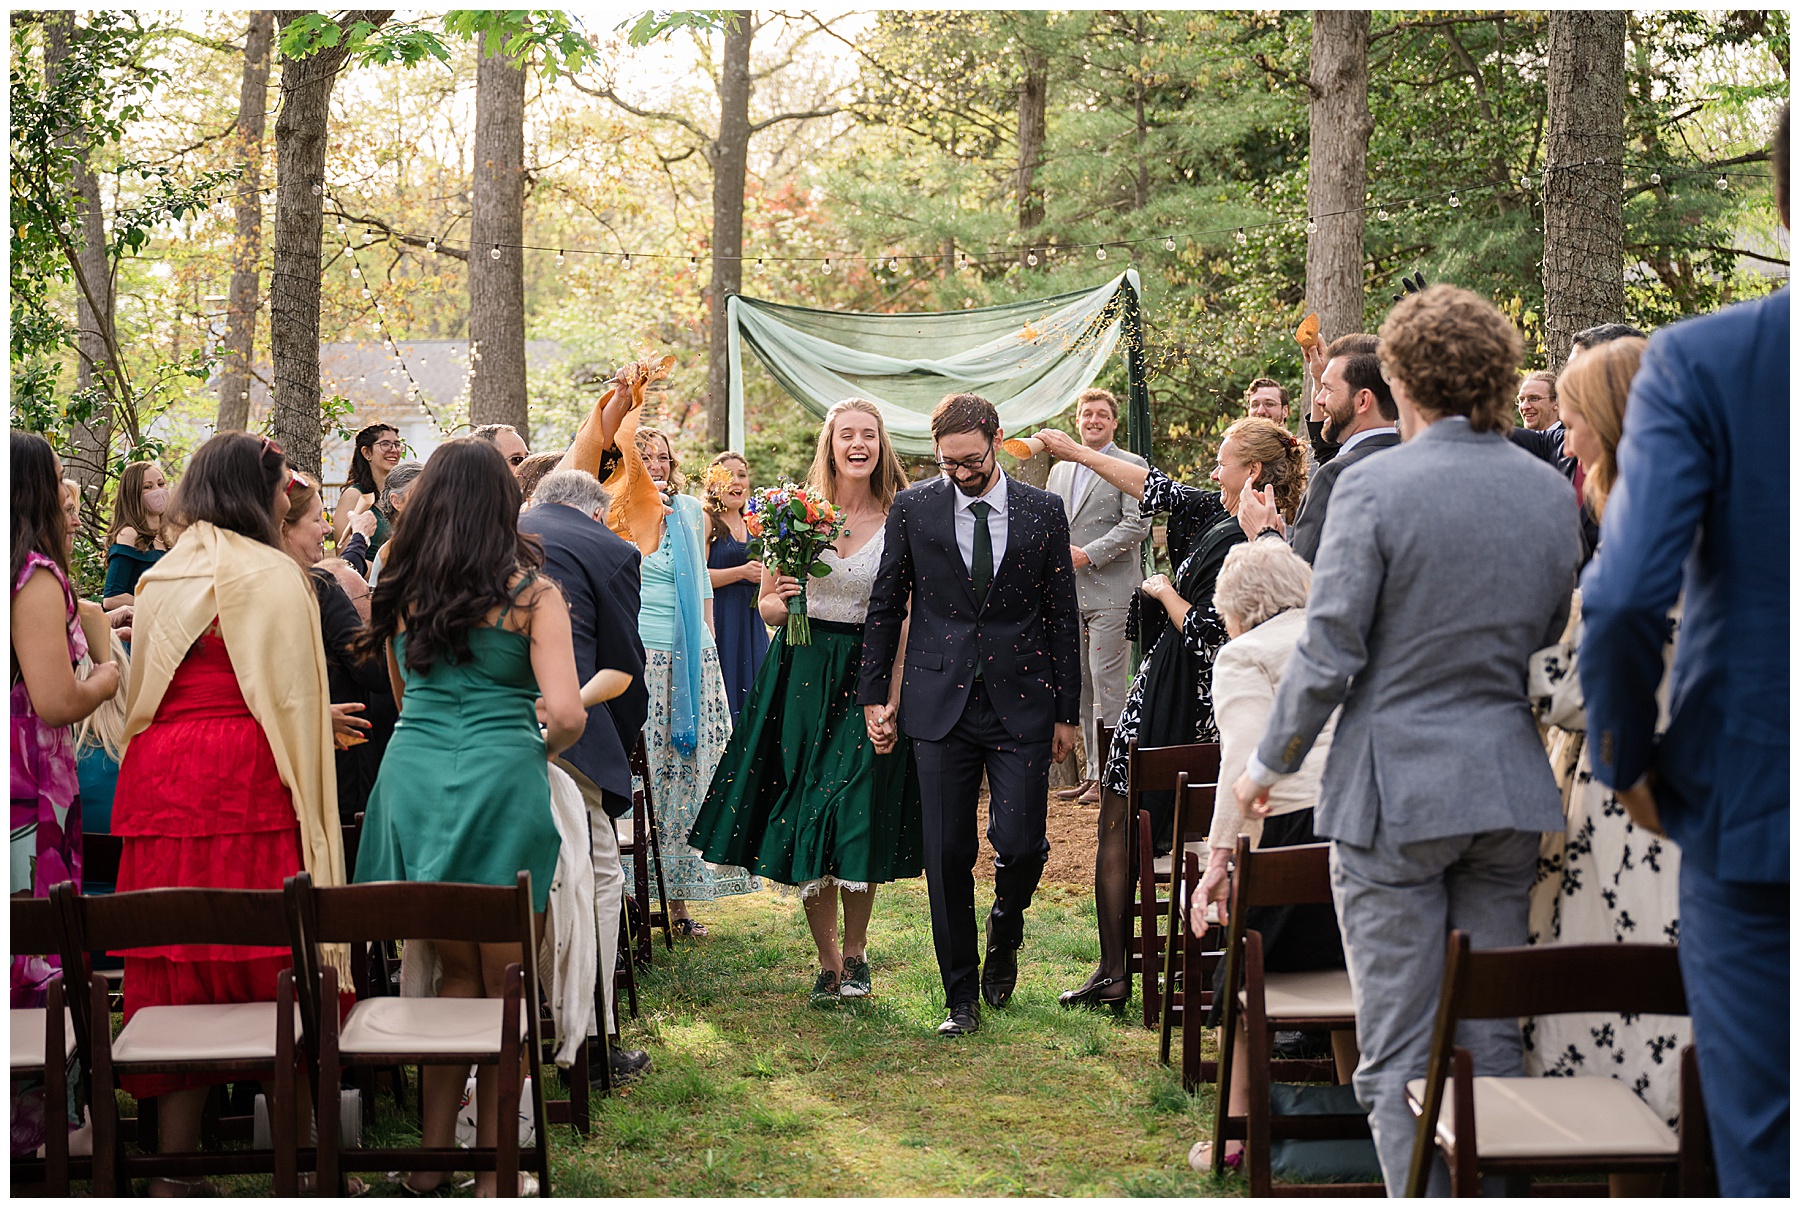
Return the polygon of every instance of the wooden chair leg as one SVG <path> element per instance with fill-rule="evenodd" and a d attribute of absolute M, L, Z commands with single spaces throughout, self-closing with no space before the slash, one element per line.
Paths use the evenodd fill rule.
<path fill-rule="evenodd" d="M 315 1192 L 321 1196 L 339 1196 L 344 1193 L 339 1166 L 341 1138 L 336 1121 L 341 1120 L 342 1074 L 336 1006 L 336 971 L 328 966 L 322 971 L 321 1024 L 317 1042 L 319 1058 L 318 1092 L 315 1096 L 316 1131 Z"/>
<path fill-rule="evenodd" d="M 1458 1197 L 1480 1196 L 1481 1192 L 1477 1155 L 1472 1056 L 1468 1050 L 1458 1046 L 1454 1053 L 1452 1102 L 1455 1124 L 1456 1146 L 1447 1154 L 1452 1174 L 1452 1195 Z"/>
<path fill-rule="evenodd" d="M 633 955 L 636 944 L 633 927 L 631 904 L 628 900 L 626 909 L 621 911 L 621 937 L 619 951 L 625 955 L 622 972 L 614 972 L 615 994 L 619 977 L 624 979 L 628 1000 L 630 1016 L 635 1020 L 640 1017 L 636 969 L 637 962 Z"/>
<path fill-rule="evenodd" d="M 294 1017 L 294 990 L 292 969 L 281 971 L 277 985 L 277 1032 L 276 1061 L 272 1084 L 272 1100 L 268 1105 L 274 1157 L 273 1193 L 281 1198 L 298 1196 L 296 1087 L 295 1070 L 297 1058 L 291 1021 Z M 323 1132 L 328 1125 L 323 1118 L 315 1118 L 317 1130 Z M 333 1117 L 328 1124 L 335 1128 L 337 1120 Z"/>
<path fill-rule="evenodd" d="M 1142 976 L 1142 1018 L 1145 1029 L 1157 1027 L 1161 1006 L 1161 989 L 1159 982 L 1158 916 L 1155 888 L 1154 855 L 1149 811 L 1138 811 L 1136 822 L 1137 891 L 1140 928 L 1140 965 Z"/>
<path fill-rule="evenodd" d="M 647 790 L 645 804 L 650 844 L 650 855 L 654 863 L 661 922 L 666 947 L 672 953 L 674 949 L 672 924 L 665 881 L 663 860 L 654 807 Z"/>
<path fill-rule="evenodd" d="M 121 1156 L 117 1122 L 117 1106 L 111 1056 L 110 1026 L 103 1032 L 99 1024 L 111 1021 L 108 1006 L 108 987 L 103 974 L 94 973 L 90 982 L 92 1018 L 96 1023 L 94 1041 L 91 1045 L 92 1074 L 91 1113 L 93 1124 L 93 1149 L 91 1190 L 95 1198 L 118 1195 L 118 1168 Z M 140 1119 L 151 1101 L 146 1101 L 139 1104 Z"/>
<path fill-rule="evenodd" d="M 520 1094 L 520 1070 L 524 1050 L 519 1040 L 523 991 L 522 971 L 516 966 L 510 966 L 507 973 L 502 1022 L 503 1043 L 499 1061 L 496 1118 L 494 1122 L 496 1150 L 496 1197 L 517 1198 L 519 1194 L 519 1152 L 517 1112 Z M 543 1144 L 544 1139 L 540 1134 L 538 1141 Z"/>
<path fill-rule="evenodd" d="M 63 1056 L 66 1048 L 64 1006 L 65 998 L 63 977 L 57 974 L 47 986 L 44 1105 L 46 1169 L 46 1190 L 51 1197 L 68 1196 L 69 1164 L 67 1116 L 68 1104 L 67 1064 Z"/>

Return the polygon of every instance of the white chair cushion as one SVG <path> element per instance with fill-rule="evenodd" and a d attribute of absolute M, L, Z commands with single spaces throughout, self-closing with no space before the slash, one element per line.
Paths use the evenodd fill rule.
<path fill-rule="evenodd" d="M 1305 972 L 1271 973 L 1265 974 L 1265 1013 L 1270 1020 L 1294 1018 L 1354 1018 L 1355 1012 L 1348 973 L 1343 969 Z"/>
<path fill-rule="evenodd" d="M 1678 1136 L 1625 1083 L 1606 1076 L 1573 1077 L 1478 1077 L 1474 1079 L 1477 1152 L 1480 1158 L 1673 1157 L 1678 1153 Z M 1442 1143 L 1456 1143 L 1451 1084 L 1447 1081 L 1437 1132 Z M 1415 1115 L 1421 1110 L 1426 1080 L 1414 1078 L 1406 1085 Z"/>
<path fill-rule="evenodd" d="M 338 1049 L 345 1054 L 383 1054 L 393 1052 L 437 1054 L 498 1053 L 500 1048 L 503 999 L 380 997 L 358 1002 L 343 1026 Z M 527 1021 L 520 1010 L 520 1036 L 526 1036 Z"/>
<path fill-rule="evenodd" d="M 1172 876 L 1173 862 L 1172 854 L 1156 856 L 1153 862 L 1153 869 L 1157 876 L 1167 878 Z M 1204 840 L 1195 840 L 1185 844 L 1185 851 L 1199 855 L 1202 873 L 1204 873 L 1208 859 L 1208 843 Z"/>
<path fill-rule="evenodd" d="M 40 1069 L 45 1067 L 48 1011 L 42 1008 L 29 1009 L 11 1009 L 9 1018 L 10 1044 L 10 1069 Z M 76 1046 L 72 1014 L 64 1009 L 64 1060 L 74 1053 Z"/>
<path fill-rule="evenodd" d="M 277 1007 L 273 1001 L 235 1004 L 198 1004 L 144 1007 L 137 1011 L 113 1043 L 113 1059 L 117 1065 L 184 1061 L 212 1061 L 273 1062 L 277 1047 Z M 296 1039 L 301 1034 L 297 1009 L 290 1014 L 290 1026 Z"/>

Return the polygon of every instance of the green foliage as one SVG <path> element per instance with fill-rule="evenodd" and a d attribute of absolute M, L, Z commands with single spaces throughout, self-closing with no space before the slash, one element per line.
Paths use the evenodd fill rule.
<path fill-rule="evenodd" d="M 739 18 L 736 10 L 650 10 L 620 24 L 616 29 L 626 33 L 629 44 L 634 47 L 642 47 L 677 30 L 718 31 L 734 29 Z"/>

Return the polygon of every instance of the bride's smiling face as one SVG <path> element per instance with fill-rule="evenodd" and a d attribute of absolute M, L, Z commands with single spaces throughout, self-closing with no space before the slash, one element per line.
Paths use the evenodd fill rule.
<path fill-rule="evenodd" d="M 881 449 L 880 427 L 875 417 L 865 412 L 851 411 L 843 413 L 835 422 L 832 437 L 832 457 L 838 474 L 851 479 L 867 480 L 874 471 Z"/>

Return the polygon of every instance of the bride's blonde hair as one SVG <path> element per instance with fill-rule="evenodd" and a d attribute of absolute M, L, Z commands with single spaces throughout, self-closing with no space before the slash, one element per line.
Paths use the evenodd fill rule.
<path fill-rule="evenodd" d="M 837 469 L 834 458 L 832 436 L 836 420 L 845 413 L 858 412 L 873 416 L 879 436 L 879 449 L 876 454 L 876 465 L 869 482 L 871 492 L 885 512 L 897 493 L 910 484 L 893 447 L 878 407 L 868 400 L 851 396 L 835 404 L 827 411 L 819 436 L 815 456 L 807 476 L 807 486 L 821 491 L 829 502 L 837 504 Z"/>
<path fill-rule="evenodd" d="M 112 630 L 109 635 L 112 658 L 119 668 L 120 677 L 117 691 L 77 725 L 75 737 L 78 755 L 102 748 L 115 763 L 122 761 L 129 673 L 129 656 L 117 630 Z M 91 655 L 84 655 L 76 666 L 77 679 L 85 680 L 91 675 L 94 664 Z"/>

